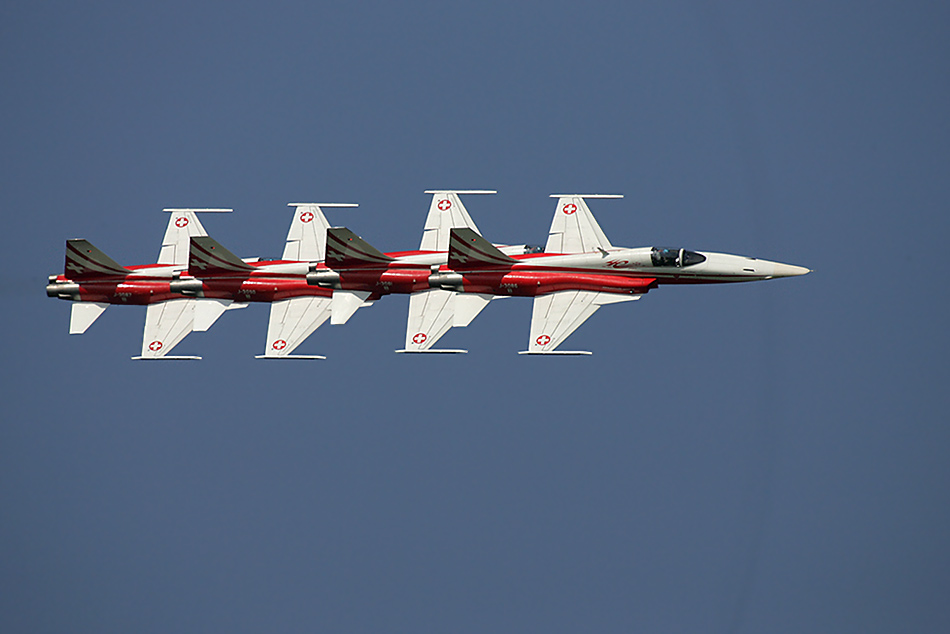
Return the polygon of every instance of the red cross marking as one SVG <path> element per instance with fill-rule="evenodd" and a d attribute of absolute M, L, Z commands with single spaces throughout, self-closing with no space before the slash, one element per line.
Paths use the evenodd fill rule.
<path fill-rule="evenodd" d="M 306 223 L 308 223 L 312 221 L 314 217 L 313 213 L 309 211 L 306 211 L 301 214 L 300 218 L 301 222 Z"/>
<path fill-rule="evenodd" d="M 443 199 L 438 202 L 438 207 L 441 211 L 445 211 L 448 210 L 451 206 L 451 201 L 447 199 Z"/>
<path fill-rule="evenodd" d="M 175 221 L 175 225 L 179 228 L 183 228 L 188 225 L 189 221 L 187 217 L 178 217 Z"/>
<path fill-rule="evenodd" d="M 544 346 L 551 342 L 551 337 L 545 334 L 542 334 L 536 339 L 536 343 L 541 346 Z"/>
<path fill-rule="evenodd" d="M 279 339 L 275 341 L 274 341 L 272 345 L 273 349 L 277 350 L 281 350 L 285 348 L 287 344 L 285 340 Z"/>
<path fill-rule="evenodd" d="M 427 334 L 420 332 L 413 336 L 412 340 L 415 344 L 420 345 L 424 343 L 427 339 Z"/>
<path fill-rule="evenodd" d="M 152 342 L 151 342 L 148 347 L 150 351 L 158 351 L 162 349 L 163 345 L 162 341 L 156 340 Z"/>
<path fill-rule="evenodd" d="M 563 207 L 563 211 L 565 214 L 570 215 L 576 212 L 577 208 L 576 204 L 570 203 L 568 204 L 567 204 Z"/>

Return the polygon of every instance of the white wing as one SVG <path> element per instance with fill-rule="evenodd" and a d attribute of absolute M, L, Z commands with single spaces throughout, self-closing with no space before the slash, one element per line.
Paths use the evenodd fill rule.
<path fill-rule="evenodd" d="M 555 194 L 550 197 L 557 197 L 558 201 L 545 250 L 546 253 L 563 253 L 568 254 L 593 252 L 599 249 L 610 249 L 612 246 L 593 216 L 584 198 L 622 198 L 618 195 L 563 195 Z"/>
<path fill-rule="evenodd" d="M 452 228 L 470 228 L 479 233 L 478 229 L 459 198 L 459 194 L 494 194 L 496 191 L 482 190 L 428 190 L 424 193 L 433 195 L 425 225 L 424 232 L 420 247 L 424 251 L 448 251 L 449 233 Z"/>
<path fill-rule="evenodd" d="M 187 267 L 190 248 L 190 238 L 208 235 L 206 231 L 200 222 L 196 214 L 200 212 L 230 212 L 230 209 L 169 209 L 163 210 L 170 213 L 169 222 L 164 236 L 161 250 L 157 262 L 159 264 L 170 264 Z"/>
<path fill-rule="evenodd" d="M 190 299 L 176 299 L 148 305 L 147 309 L 141 356 L 132 359 L 200 359 L 200 357 L 170 357 L 166 356 L 185 336 L 193 330 L 196 300 Z"/>
<path fill-rule="evenodd" d="M 291 353 L 297 347 L 330 317 L 331 298 L 325 297 L 315 297 L 307 296 L 272 302 L 265 354 L 256 358 L 295 358 Z M 299 355 L 296 358 L 325 358 L 313 355 L 305 357 Z"/>
<path fill-rule="evenodd" d="M 291 203 L 287 206 L 295 207 L 294 216 L 288 234 L 282 259 L 289 261 L 304 261 L 311 262 L 324 260 L 326 248 L 326 230 L 330 226 L 323 212 L 321 207 L 357 207 L 357 204 L 332 203 Z"/>
<path fill-rule="evenodd" d="M 611 303 L 638 300 L 640 295 L 622 295 L 589 291 L 561 291 L 534 298 L 534 302 L 530 332 L 529 347 L 525 353 L 531 354 L 552 353 L 564 340 L 590 317 L 600 306 Z M 591 354 L 588 352 L 562 352 L 559 354 Z"/>
<path fill-rule="evenodd" d="M 452 327 L 454 319 L 453 298 L 456 292 L 439 289 L 431 289 L 411 294 L 410 298 L 405 345 L 405 352 L 426 352 Z"/>
<path fill-rule="evenodd" d="M 398 352 L 466 352 L 462 350 L 432 349 L 433 345 L 452 327 L 466 327 L 484 309 L 492 299 L 490 295 L 463 293 L 439 289 L 432 289 L 415 293 L 410 296 L 410 301 L 405 344 L 405 349 Z"/>

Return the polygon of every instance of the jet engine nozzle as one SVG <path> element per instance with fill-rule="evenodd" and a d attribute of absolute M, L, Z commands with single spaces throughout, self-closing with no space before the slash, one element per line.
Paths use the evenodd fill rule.
<path fill-rule="evenodd" d="M 46 289 L 48 297 L 56 297 L 68 300 L 78 300 L 80 295 L 80 288 L 79 284 L 68 282 L 57 282 L 53 281 L 47 285 Z"/>
<path fill-rule="evenodd" d="M 451 273 L 441 272 L 439 273 L 434 273 L 429 276 L 428 281 L 430 288 L 441 288 L 447 290 L 461 290 L 463 286 L 464 282 L 463 276 L 458 273 Z"/>
<path fill-rule="evenodd" d="M 318 286 L 325 288 L 341 289 L 340 274 L 335 271 L 325 269 L 314 271 L 307 274 L 307 285 Z"/>
<path fill-rule="evenodd" d="M 192 297 L 199 297 L 203 296 L 203 284 L 201 280 L 197 279 L 182 279 L 178 278 L 170 282 L 170 292 Z"/>

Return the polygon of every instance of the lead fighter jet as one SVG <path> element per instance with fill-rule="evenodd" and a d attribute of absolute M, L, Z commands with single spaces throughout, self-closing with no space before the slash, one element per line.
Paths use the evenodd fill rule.
<path fill-rule="evenodd" d="M 472 226 L 452 228 L 449 232 L 447 264 L 433 267 L 423 281 L 416 271 L 388 258 L 346 229 L 329 228 L 327 266 L 333 267 L 341 288 L 383 288 L 383 292 L 412 293 L 404 348 L 396 352 L 466 352 L 462 350 L 439 350 L 431 347 L 453 326 L 467 326 L 492 297 L 531 296 L 534 302 L 528 346 L 521 354 L 587 354 L 591 352 L 557 350 L 567 337 L 604 305 L 638 300 L 650 290 L 665 284 L 689 284 L 739 282 L 798 276 L 810 272 L 807 268 L 741 256 L 666 247 L 613 247 L 592 215 L 585 199 L 622 198 L 618 195 L 553 194 L 558 199 L 545 250 L 525 248 L 519 253 L 504 252 L 484 239 Z"/>

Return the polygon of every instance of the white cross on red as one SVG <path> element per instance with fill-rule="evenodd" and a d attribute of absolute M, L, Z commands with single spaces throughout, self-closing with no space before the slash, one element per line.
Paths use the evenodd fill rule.
<path fill-rule="evenodd" d="M 287 344 L 285 340 L 279 339 L 274 341 L 272 345 L 273 349 L 277 350 L 281 350 L 285 348 Z"/>
<path fill-rule="evenodd" d="M 188 225 L 189 221 L 187 217 L 178 217 L 175 221 L 175 225 L 179 228 L 183 228 Z"/>
<path fill-rule="evenodd" d="M 445 211 L 448 210 L 451 206 L 451 201 L 447 199 L 443 199 L 438 202 L 438 207 L 441 211 Z"/>
<path fill-rule="evenodd" d="M 300 220 L 304 223 L 308 223 L 312 221 L 315 215 L 309 211 L 305 212 L 301 213 Z"/>
<path fill-rule="evenodd" d="M 570 203 L 568 204 L 567 204 L 563 207 L 563 211 L 565 214 L 570 215 L 576 212 L 577 208 L 576 204 Z"/>
<path fill-rule="evenodd" d="M 536 343 L 541 346 L 544 346 L 551 342 L 551 337 L 545 334 L 543 334 L 536 338 Z"/>
<path fill-rule="evenodd" d="M 156 352 L 157 351 L 161 350 L 163 346 L 162 342 L 158 340 L 154 340 L 156 341 L 151 342 L 148 347 L 150 351 Z"/>
<path fill-rule="evenodd" d="M 424 343 L 427 339 L 427 334 L 420 332 L 413 336 L 412 340 L 415 344 L 420 345 Z"/>

